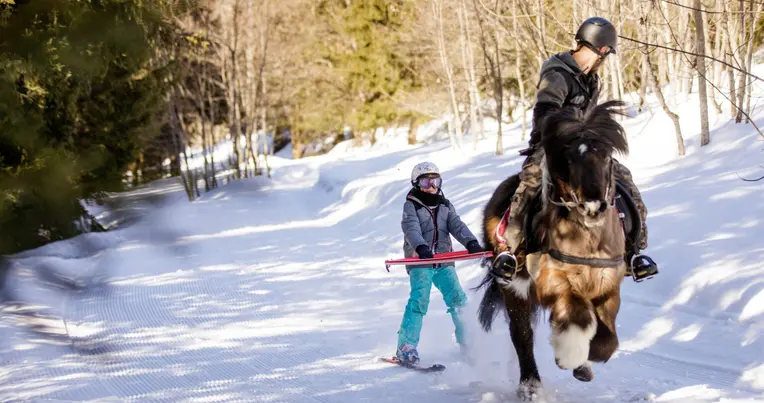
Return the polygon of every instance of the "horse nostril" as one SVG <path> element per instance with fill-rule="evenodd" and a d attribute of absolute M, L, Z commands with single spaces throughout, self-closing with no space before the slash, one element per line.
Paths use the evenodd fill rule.
<path fill-rule="evenodd" d="M 598 201 L 588 201 L 584 203 L 584 210 L 586 214 L 594 216 L 600 212 L 600 207 L 601 209 L 600 202 Z"/>
<path fill-rule="evenodd" d="M 600 204 L 599 212 L 602 213 L 604 213 L 606 210 L 608 205 L 607 202 L 603 201 L 601 201 Z"/>

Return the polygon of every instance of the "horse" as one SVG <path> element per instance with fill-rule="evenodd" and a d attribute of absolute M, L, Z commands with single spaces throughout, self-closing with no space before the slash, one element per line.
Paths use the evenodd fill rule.
<path fill-rule="evenodd" d="M 504 272 L 497 263 L 501 252 L 506 250 L 498 230 L 506 219 L 511 198 L 520 182 L 518 173 L 509 177 L 496 188 L 483 211 L 483 232 L 485 249 L 493 248 L 494 254 L 492 265 L 478 289 L 487 286 L 477 314 L 484 331 L 489 332 L 502 301 L 506 310 L 511 339 L 518 357 L 521 378 L 517 393 L 521 400 L 533 400 L 543 389 L 533 350 L 533 327 L 541 311 L 549 312 L 549 322 L 552 332 L 551 341 L 557 366 L 565 370 L 572 370 L 574 377 L 582 381 L 593 381 L 592 362 L 606 363 L 619 346 L 615 321 L 620 307 L 620 286 L 628 270 L 624 257 L 626 237 L 639 222 L 633 208 L 627 212 L 627 221 L 618 213 L 626 207 L 616 208 L 616 199 L 626 195 L 614 176 L 613 157 L 615 153 L 628 154 L 628 145 L 624 129 L 615 119 L 615 115 L 625 115 L 622 101 L 609 101 L 583 111 L 567 106 L 546 117 L 542 127 L 541 186 L 525 218 L 523 247 L 514 270 Z"/>

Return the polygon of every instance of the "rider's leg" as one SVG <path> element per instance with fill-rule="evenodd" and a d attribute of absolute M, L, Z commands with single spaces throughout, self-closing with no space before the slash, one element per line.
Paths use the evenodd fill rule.
<path fill-rule="evenodd" d="M 511 277 L 515 270 L 517 265 L 517 261 L 515 256 L 523 239 L 523 227 L 524 219 L 534 196 L 541 183 L 542 174 L 541 167 L 541 162 L 543 151 L 540 149 L 526 159 L 519 175 L 520 183 L 513 196 L 511 201 L 507 227 L 503 235 L 508 247 L 508 251 L 504 252 L 495 259 L 494 264 L 494 268 L 503 273 L 507 277 Z"/>
<path fill-rule="evenodd" d="M 651 277 L 658 272 L 657 265 L 649 256 L 638 253 L 648 247 L 648 232 L 646 224 L 647 212 L 646 206 L 637 187 L 634 182 L 630 170 L 615 159 L 615 172 L 616 176 L 624 186 L 628 188 L 634 201 L 642 222 L 641 228 L 640 239 L 634 240 L 636 244 L 630 248 L 627 241 L 627 253 L 626 260 L 633 277 L 640 280 Z"/>

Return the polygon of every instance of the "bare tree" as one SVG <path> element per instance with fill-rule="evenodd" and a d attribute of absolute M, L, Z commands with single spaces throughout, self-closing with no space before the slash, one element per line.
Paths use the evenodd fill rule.
<path fill-rule="evenodd" d="M 525 86 L 522 73 L 522 53 L 519 40 L 514 40 L 515 62 L 515 74 L 517 78 L 520 94 L 520 109 L 521 131 L 521 140 L 525 141 L 527 131 L 526 124 L 526 120 L 525 116 L 527 111 L 526 95 Z M 512 28 L 513 32 L 518 33 L 517 0 L 513 0 L 512 5 Z M 498 137 L 502 137 L 500 133 Z"/>
<path fill-rule="evenodd" d="M 480 33 L 480 42 L 484 57 L 487 74 L 491 79 L 495 104 L 495 109 L 497 124 L 497 132 L 496 155 L 503 155 L 502 127 L 503 113 L 503 85 L 501 69 L 501 56 L 499 50 L 500 33 L 498 29 L 494 29 L 492 33 L 487 31 L 487 22 L 482 16 L 480 0 L 473 0 Z M 499 7 L 499 0 L 495 1 L 495 14 Z M 488 43 L 489 39 L 492 43 Z"/>
<path fill-rule="evenodd" d="M 460 40 L 462 51 L 462 58 L 464 69 L 465 80 L 468 84 L 470 99 L 470 130 L 473 135 L 473 146 L 476 151 L 479 138 L 483 131 L 482 113 L 478 124 L 478 117 L 480 98 L 477 86 L 474 55 L 473 53 L 471 33 L 469 27 L 468 12 L 465 0 L 460 0 L 458 12 L 460 31 Z"/>
<path fill-rule="evenodd" d="M 648 22 L 650 13 L 642 11 L 640 27 L 641 34 L 644 39 L 643 46 L 641 49 L 644 55 L 644 59 L 648 72 L 648 76 L 651 87 L 663 110 L 672 121 L 674 126 L 677 145 L 678 155 L 681 156 L 685 155 L 685 148 L 678 115 L 670 110 L 656 76 L 655 69 L 651 60 L 651 51 L 647 45 L 650 41 L 650 29 Z M 639 10 L 643 10 L 642 5 Z M 664 11 L 660 10 L 661 14 Z"/>
<path fill-rule="evenodd" d="M 752 63 L 753 47 L 756 24 L 758 17 L 761 13 L 764 3 L 760 2 L 756 4 L 756 11 L 753 10 L 754 5 L 753 1 L 749 4 L 751 12 L 750 17 L 751 20 L 748 39 L 747 40 L 747 46 L 746 67 L 747 71 L 752 71 Z M 748 89 L 745 101 L 745 107 L 746 123 L 750 123 L 751 103 L 753 79 L 750 75 L 746 76 L 747 86 Z M 742 114 L 743 103 L 741 103 L 740 105 Z"/>
<path fill-rule="evenodd" d="M 702 14 L 702 5 L 700 0 L 694 0 L 694 13 L 695 23 L 696 45 L 696 51 L 698 54 L 695 61 L 696 68 L 699 75 L 698 82 L 701 125 L 701 146 L 707 145 L 710 141 L 708 115 L 708 99 L 706 91 L 706 68 L 705 53 L 706 47 L 705 43 L 703 17 Z"/>
<path fill-rule="evenodd" d="M 455 137 L 452 141 L 452 145 L 456 148 L 461 148 L 462 139 L 463 133 L 461 115 L 459 109 L 456 93 L 456 85 L 453 70 L 448 56 L 443 19 L 443 0 L 431 0 L 431 5 L 437 28 L 437 40 L 438 50 L 442 67 L 446 77 L 451 103 L 451 111 L 453 115 L 452 121 L 449 125 L 449 133 L 455 132 Z"/>

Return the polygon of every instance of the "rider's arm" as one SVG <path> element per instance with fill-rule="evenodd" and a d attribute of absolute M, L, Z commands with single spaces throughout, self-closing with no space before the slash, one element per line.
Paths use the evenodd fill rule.
<path fill-rule="evenodd" d="M 533 128 L 531 134 L 530 145 L 533 147 L 541 141 L 540 128 L 543 118 L 551 112 L 558 110 L 564 103 L 569 91 L 569 84 L 561 72 L 552 70 L 543 74 L 537 87 L 536 103 L 533 110 Z"/>

